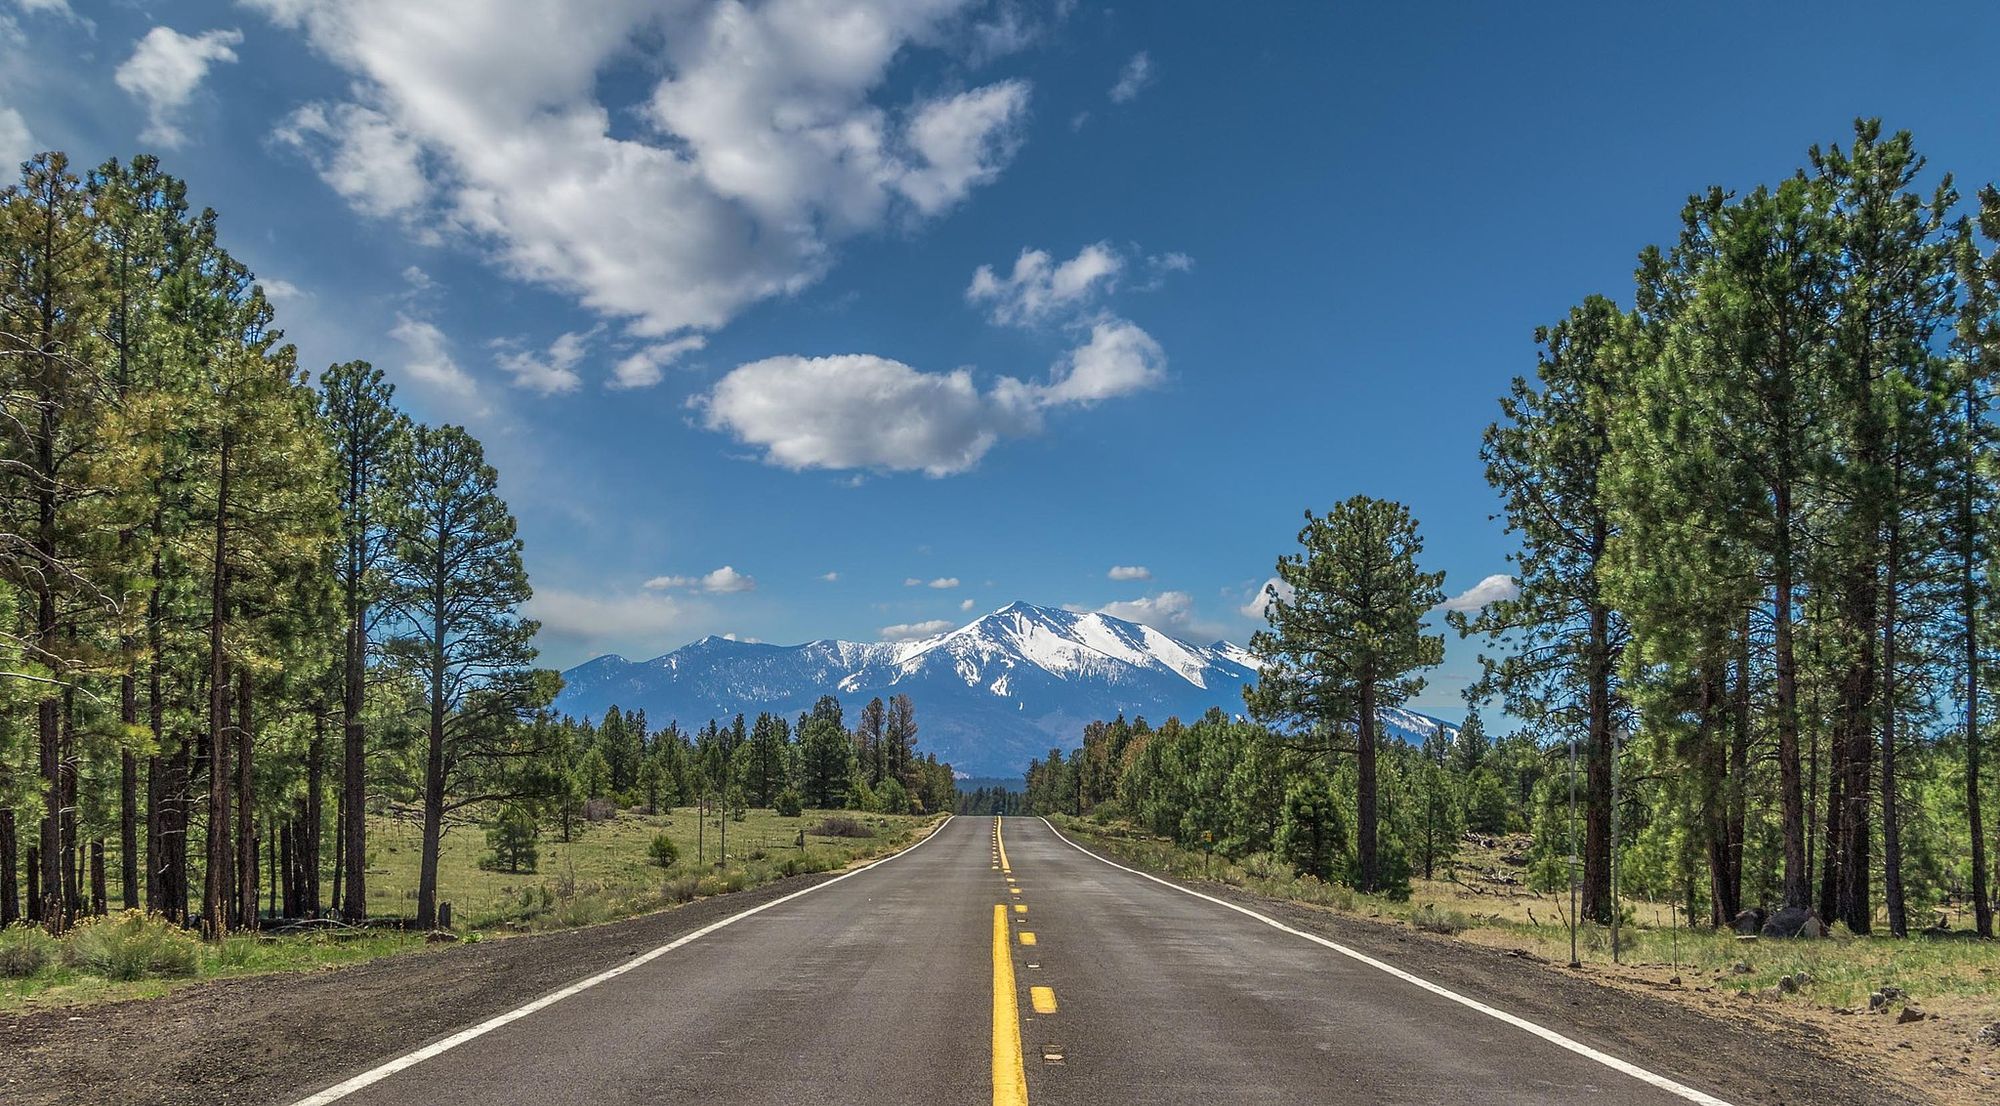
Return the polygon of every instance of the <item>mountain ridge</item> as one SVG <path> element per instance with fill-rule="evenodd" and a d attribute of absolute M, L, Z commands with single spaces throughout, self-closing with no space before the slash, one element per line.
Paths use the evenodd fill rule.
<path fill-rule="evenodd" d="M 655 725 L 677 720 L 682 726 L 762 711 L 791 715 L 807 709 L 821 694 L 834 694 L 850 713 L 876 695 L 908 694 L 916 704 L 921 746 L 970 776 L 1014 776 L 1051 747 L 1073 748 L 1087 722 L 1122 715 L 1191 720 L 1215 706 L 1240 715 L 1243 686 L 1257 678 L 1257 659 L 1227 640 L 1200 646 L 1144 625 L 1100 613 L 1071 611 L 1016 601 L 949 631 L 905 642 L 858 642 L 824 638 L 789 646 L 709 636 L 642 662 L 607 653 L 568 669 L 556 710 L 598 717 L 610 706 L 644 711 Z M 1412 717 L 1403 725 L 1385 715 L 1389 728 L 1409 740 L 1428 717 L 1400 710 Z"/>

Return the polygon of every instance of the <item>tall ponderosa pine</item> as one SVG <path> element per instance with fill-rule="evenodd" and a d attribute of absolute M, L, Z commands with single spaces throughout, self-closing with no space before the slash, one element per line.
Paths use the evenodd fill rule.
<path fill-rule="evenodd" d="M 1380 889 L 1382 874 L 1378 854 L 1377 771 L 1378 710 L 1402 704 L 1425 685 L 1417 670 L 1437 665 L 1443 658 L 1443 636 L 1423 633 L 1424 616 L 1442 601 L 1442 573 L 1423 573 L 1416 562 L 1423 545 L 1409 511 L 1400 504 L 1358 495 L 1335 506 L 1323 519 L 1308 511 L 1298 539 L 1303 551 L 1280 558 L 1275 572 L 1290 594 L 1269 588 L 1265 613 L 1271 629 L 1254 634 L 1249 648 L 1266 661 L 1258 683 L 1244 690 L 1251 713 L 1301 737 L 1317 753 L 1331 753 L 1336 734 L 1353 736 L 1357 767 L 1357 886 L 1366 892 Z"/>

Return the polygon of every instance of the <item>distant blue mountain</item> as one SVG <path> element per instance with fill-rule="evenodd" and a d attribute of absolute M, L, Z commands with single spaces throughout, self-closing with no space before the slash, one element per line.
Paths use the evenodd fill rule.
<path fill-rule="evenodd" d="M 1234 644 L 1193 645 L 1142 625 L 1096 613 L 1078 613 L 1017 602 L 949 632 L 909 643 L 864 643 L 824 640 L 786 647 L 708 637 L 646 662 L 604 655 L 567 671 L 558 711 L 597 718 L 610 706 L 644 711 L 655 726 L 675 719 L 688 728 L 709 720 L 767 711 L 795 716 L 825 693 L 840 697 L 850 714 L 872 697 L 907 693 L 916 705 L 920 746 L 967 775 L 1018 778 L 1031 758 L 1078 744 L 1084 724 L 1121 713 L 1158 723 L 1173 715 L 1189 721 L 1213 707 L 1240 714 L 1242 686 L 1256 679 L 1256 659 Z M 1410 741 L 1436 726 L 1435 719 L 1395 709 L 1382 715 L 1388 733 Z"/>

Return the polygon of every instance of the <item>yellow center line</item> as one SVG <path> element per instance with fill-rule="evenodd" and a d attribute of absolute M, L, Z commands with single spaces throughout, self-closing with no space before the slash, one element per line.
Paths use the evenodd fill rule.
<path fill-rule="evenodd" d="M 996 819 L 995 841 L 1002 872 L 1011 871 L 998 821 Z"/>
<path fill-rule="evenodd" d="M 1037 943 L 1036 933 L 1029 931 L 1022 931 L 1019 933 L 1020 943 L 1024 946 L 1035 946 Z"/>
<path fill-rule="evenodd" d="M 1016 904 L 1013 909 L 1017 914 L 1026 914 L 1028 907 L 1024 904 Z"/>
<path fill-rule="evenodd" d="M 1031 1002 L 1034 1010 L 1039 1014 L 1047 1015 L 1057 1013 L 1057 1002 L 1052 988 L 1047 986 L 1032 986 L 1030 990 Z"/>
<path fill-rule="evenodd" d="M 995 1106 L 1026 1106 L 1028 1100 L 1020 1030 L 1020 1016 L 1005 904 L 996 904 L 994 911 L 992 957 L 993 965 L 992 1036 L 992 1101 Z"/>

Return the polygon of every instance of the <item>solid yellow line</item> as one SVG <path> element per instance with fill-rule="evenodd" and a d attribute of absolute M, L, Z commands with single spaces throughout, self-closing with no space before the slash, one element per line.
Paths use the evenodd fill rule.
<path fill-rule="evenodd" d="M 1004 845 L 1004 841 L 1001 834 L 998 821 L 996 819 L 995 840 L 1002 872 L 1011 872 Z"/>
<path fill-rule="evenodd" d="M 993 965 L 992 1036 L 992 1101 L 995 1106 L 1026 1106 L 1028 1100 L 1020 1030 L 1020 1016 L 1005 904 L 996 904 L 994 911 L 992 956 Z"/>
<path fill-rule="evenodd" d="M 1033 946 L 1037 944 L 1036 933 L 1029 931 L 1021 931 L 1019 935 L 1020 939 L 1020 943 L 1024 946 Z"/>
<path fill-rule="evenodd" d="M 1057 1010 L 1057 1002 L 1052 988 L 1047 986 L 1034 986 L 1030 988 L 1031 1002 L 1034 1009 L 1038 1014 L 1054 1014 Z"/>

